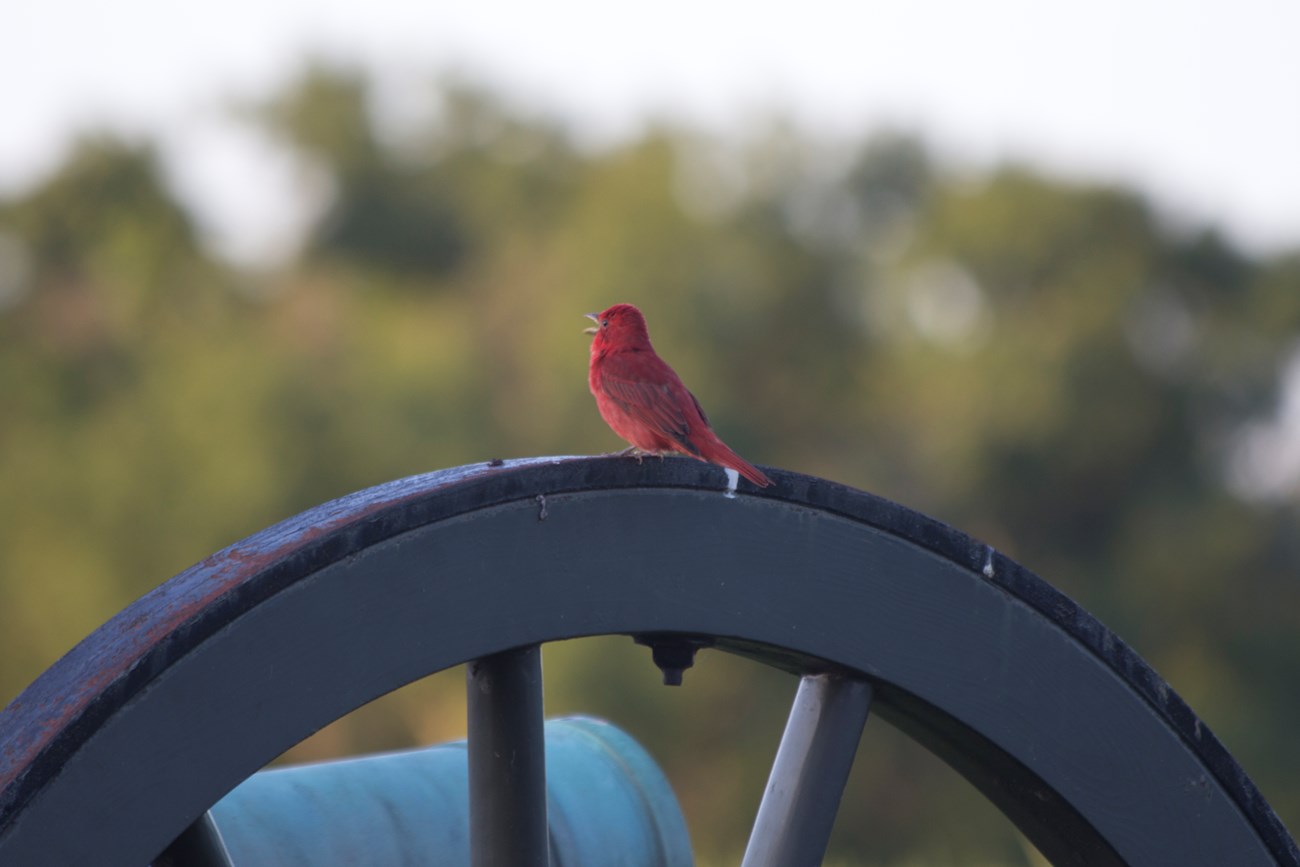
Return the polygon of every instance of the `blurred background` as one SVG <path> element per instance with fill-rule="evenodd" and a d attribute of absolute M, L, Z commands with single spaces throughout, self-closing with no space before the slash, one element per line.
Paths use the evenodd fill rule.
<path fill-rule="evenodd" d="M 587 2 L 428 4 L 232 0 L 220 6 L 51 0 L 10 9 L 0 68 L 0 692 L 3 703 L 124 604 L 211 552 L 311 505 L 394 477 L 496 457 L 606 452 L 623 447 L 601 422 L 586 388 L 585 312 L 629 300 L 645 309 L 657 347 L 698 394 L 724 438 L 749 459 L 847 482 L 933 515 L 998 547 L 1077 599 L 1148 659 L 1226 743 L 1292 830 L 1300 825 L 1300 235 L 1299 6 L 1278 2 L 1082 4 L 915 2 L 894 8 L 820 0 L 768 11 L 731 1 L 629 10 Z M 622 638 L 547 646 L 547 712 L 605 715 L 649 746 L 683 800 L 702 865 L 737 862 L 795 687 L 789 676 L 707 652 L 679 690 L 664 690 L 645 650 Z M 959 776 L 877 720 L 869 723 L 831 853 L 838 865 L 1036 865 L 1039 857 Z M 464 736 L 463 673 L 448 671 L 379 700 L 299 745 L 286 760 L 316 759 Z"/>

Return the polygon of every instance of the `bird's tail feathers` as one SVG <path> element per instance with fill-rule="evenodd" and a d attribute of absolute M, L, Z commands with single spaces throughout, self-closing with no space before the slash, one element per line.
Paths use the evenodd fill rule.
<path fill-rule="evenodd" d="M 715 463 L 734 470 L 759 487 L 769 487 L 773 482 L 764 474 L 733 451 L 722 441 L 714 437 L 711 442 L 704 443 L 698 451 L 700 457 L 708 462 Z"/>

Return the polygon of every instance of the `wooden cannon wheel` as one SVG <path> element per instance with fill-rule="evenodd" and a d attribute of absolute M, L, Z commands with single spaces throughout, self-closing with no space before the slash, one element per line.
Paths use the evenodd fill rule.
<path fill-rule="evenodd" d="M 962 772 L 1056 864 L 1300 865 L 1297 847 L 1241 768 L 1175 693 L 1129 648 L 1077 605 L 1010 559 L 940 523 L 882 499 L 817 478 L 770 470 L 775 487 L 726 495 L 720 469 L 685 460 L 635 462 L 617 458 L 543 458 L 467 466 L 392 482 L 319 506 L 223 550 L 148 593 L 87 638 L 0 713 L 0 864 L 147 864 L 231 788 L 312 732 L 376 697 L 439 670 L 552 641 L 606 634 L 637 635 L 667 656 L 701 642 L 805 675 L 768 794 L 797 787 L 799 804 L 766 798 L 754 834 L 811 858 L 834 814 L 868 706 Z M 799 775 L 809 761 L 826 773 Z"/>

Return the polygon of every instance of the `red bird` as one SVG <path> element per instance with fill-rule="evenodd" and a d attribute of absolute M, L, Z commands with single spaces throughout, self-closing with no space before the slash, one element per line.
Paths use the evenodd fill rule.
<path fill-rule="evenodd" d="M 632 304 L 617 304 L 598 314 L 586 314 L 598 324 L 585 332 L 594 335 L 590 353 L 589 386 L 603 419 L 618 435 L 633 446 L 624 453 L 661 455 L 666 452 L 676 452 L 733 469 L 761 488 L 771 485 L 771 480 L 725 445 L 714 433 L 698 401 L 668 364 L 658 357 L 650 343 L 645 318 Z"/>

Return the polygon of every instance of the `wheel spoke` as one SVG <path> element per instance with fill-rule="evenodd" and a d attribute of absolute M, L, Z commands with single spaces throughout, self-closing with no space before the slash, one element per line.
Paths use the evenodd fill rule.
<path fill-rule="evenodd" d="M 205 812 L 174 840 L 153 862 L 153 867 L 231 867 L 231 861 L 223 840 L 209 812 Z"/>
<path fill-rule="evenodd" d="M 488 656 L 469 663 L 467 677 L 468 705 L 468 749 L 471 863 L 475 867 L 549 867 L 544 751 L 543 704 L 540 646 L 533 645 Z"/>
<path fill-rule="evenodd" d="M 816 867 L 820 865 L 869 710 L 873 691 L 867 682 L 826 674 L 802 677 L 745 854 L 741 867 Z"/>

